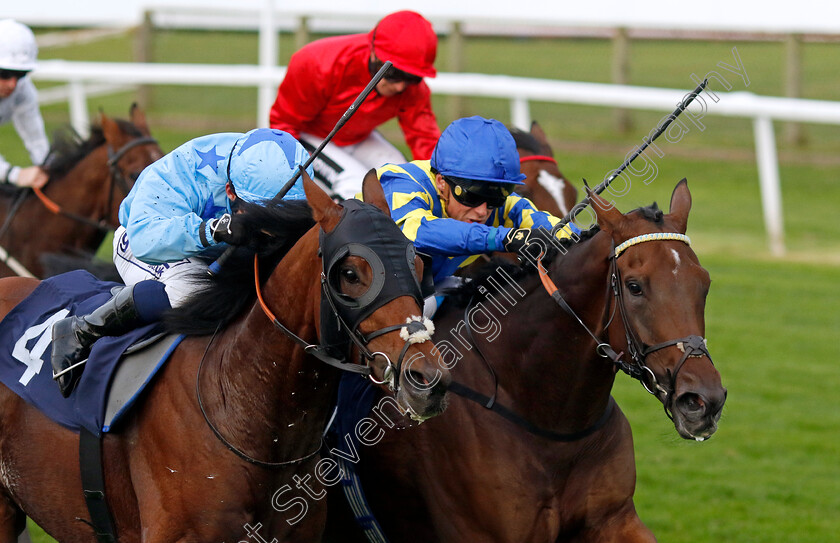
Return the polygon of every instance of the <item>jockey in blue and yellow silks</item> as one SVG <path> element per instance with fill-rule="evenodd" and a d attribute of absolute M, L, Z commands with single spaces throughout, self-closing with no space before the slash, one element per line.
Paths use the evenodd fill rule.
<path fill-rule="evenodd" d="M 407 237 L 413 241 L 417 251 L 431 256 L 434 282 L 439 283 L 483 254 L 495 251 L 519 252 L 534 232 L 547 233 L 561 219 L 536 209 L 530 201 L 515 194 L 516 185 L 523 185 L 515 142 L 506 127 L 501 122 L 475 116 L 454 121 L 442 134 L 429 161 L 416 161 L 400 165 L 388 164 L 377 170 L 394 219 Z M 567 237 L 578 229 L 572 223 L 559 233 L 559 237 Z"/>

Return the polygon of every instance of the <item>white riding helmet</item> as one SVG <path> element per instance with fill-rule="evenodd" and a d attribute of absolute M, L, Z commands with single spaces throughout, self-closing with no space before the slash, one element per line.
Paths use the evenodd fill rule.
<path fill-rule="evenodd" d="M 2 19 L 0 23 L 0 69 L 20 71 L 30 71 L 35 69 L 38 50 L 34 35 L 28 26 L 11 19 Z"/>

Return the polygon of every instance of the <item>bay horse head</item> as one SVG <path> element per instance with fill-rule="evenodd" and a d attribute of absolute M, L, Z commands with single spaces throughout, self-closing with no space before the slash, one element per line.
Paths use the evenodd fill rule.
<path fill-rule="evenodd" d="M 422 317 L 423 298 L 420 287 L 424 264 L 411 243 L 391 218 L 389 206 L 375 172 L 371 170 L 364 178 L 362 190 L 364 201 L 350 200 L 337 204 L 303 172 L 305 192 L 320 230 L 319 242 L 322 261 L 322 279 L 320 333 L 322 344 L 351 344 L 356 359 L 370 366 L 370 381 L 394 391 L 396 399 L 413 419 L 420 421 L 443 412 L 445 404 L 445 391 L 449 381 L 448 371 L 438 366 L 432 352 L 431 335 L 435 331 L 432 322 Z"/>
<path fill-rule="evenodd" d="M 558 217 L 566 215 L 576 202 L 577 192 L 575 188 L 565 177 L 559 169 L 552 150 L 545 133 L 539 124 L 533 121 L 529 132 L 514 128 L 509 129 L 515 140 L 520 157 L 521 173 L 525 175 L 524 185 L 517 187 L 516 193 L 532 201 L 539 210 L 548 212 Z"/>
<path fill-rule="evenodd" d="M 646 389 L 660 400 L 682 438 L 702 441 L 714 434 L 727 394 L 706 346 L 704 312 L 710 281 L 709 274 L 700 264 L 685 235 L 692 198 L 684 178 L 673 191 L 668 215 L 653 206 L 623 214 L 600 196 L 588 190 L 599 227 L 612 238 L 610 282 L 613 294 L 613 319 L 608 329 L 609 343 L 622 346 L 630 361 L 623 368 L 642 382 Z"/>

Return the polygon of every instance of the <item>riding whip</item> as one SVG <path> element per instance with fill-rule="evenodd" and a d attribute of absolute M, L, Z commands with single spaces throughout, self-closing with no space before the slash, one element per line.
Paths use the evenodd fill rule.
<path fill-rule="evenodd" d="M 372 78 L 356 99 L 342 115 L 332 130 L 316 149 L 312 153 L 307 161 L 301 166 L 297 170 L 294 174 L 274 197 L 274 199 L 282 199 L 297 181 L 301 175 L 312 163 L 334 136 L 346 123 L 353 115 L 375 87 L 385 74 L 392 66 L 391 61 L 386 61 Z M 224 263 L 231 255 L 235 251 L 236 247 L 232 246 L 227 248 L 223 254 L 214 262 L 209 265 L 208 272 L 212 275 L 218 273 Z"/>
<path fill-rule="evenodd" d="M 643 144 L 617 169 L 605 180 L 593 189 L 594 194 L 600 194 L 655 140 L 667 129 L 670 125 L 695 99 L 708 83 L 708 79 L 704 79 L 693 91 L 684 97 L 672 114 L 668 116 L 667 120 L 657 128 L 655 132 L 647 138 L 643 138 Z M 590 198 L 587 196 L 573 207 L 566 216 L 563 217 L 559 223 L 552 228 L 551 232 L 553 236 L 561 229 L 574 219 L 583 209 L 591 203 Z"/>

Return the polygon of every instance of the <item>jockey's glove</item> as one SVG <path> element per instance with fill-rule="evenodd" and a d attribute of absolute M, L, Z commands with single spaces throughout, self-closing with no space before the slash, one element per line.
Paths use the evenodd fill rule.
<path fill-rule="evenodd" d="M 230 214 L 227 213 L 217 219 L 210 220 L 210 228 L 213 240 L 219 243 L 225 243 L 236 246 L 243 245 L 246 241 L 247 235 L 244 227 L 239 222 L 234 220 Z"/>
<path fill-rule="evenodd" d="M 548 229 L 541 227 L 533 228 L 520 228 L 510 230 L 504 239 L 503 245 L 505 251 L 517 254 L 521 261 L 532 265 L 536 267 L 537 261 L 549 261 L 557 254 L 559 246 L 559 241 L 552 235 Z"/>

